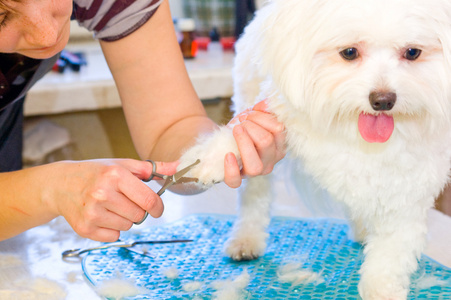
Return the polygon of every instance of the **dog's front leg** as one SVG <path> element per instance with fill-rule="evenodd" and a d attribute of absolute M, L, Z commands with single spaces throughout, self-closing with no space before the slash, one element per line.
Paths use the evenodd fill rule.
<path fill-rule="evenodd" d="M 425 237 L 427 228 L 426 215 L 426 209 L 418 204 L 412 204 L 407 207 L 402 207 L 387 213 L 376 216 L 369 222 L 368 234 L 366 240 L 366 245 L 364 249 L 365 259 L 360 271 L 361 277 L 359 285 L 359 290 L 360 294 L 364 300 L 402 300 L 406 299 L 408 294 L 411 274 L 416 270 L 418 264 L 418 260 L 425 244 Z"/>
<path fill-rule="evenodd" d="M 250 178 L 240 187 L 239 193 L 240 211 L 234 225 L 232 235 L 226 243 L 225 251 L 228 256 L 235 260 L 251 260 L 263 255 L 266 247 L 266 240 L 268 236 L 266 229 L 270 221 L 270 213 L 269 213 L 272 196 L 271 197 L 270 179 L 271 175 L 267 175 Z"/>
<path fill-rule="evenodd" d="M 224 180 L 224 159 L 226 154 L 230 152 L 234 153 L 237 159 L 239 164 L 241 164 L 241 160 L 240 153 L 232 132 L 232 128 L 226 126 L 222 126 L 217 130 L 206 135 L 199 137 L 196 144 L 190 148 L 181 156 L 180 161 L 179 170 L 193 163 L 198 159 L 200 159 L 200 163 L 192 169 L 190 171 L 187 175 L 187 177 L 194 177 L 198 179 L 199 186 L 206 188 L 210 187 L 215 183 L 220 182 Z"/>
<path fill-rule="evenodd" d="M 240 210 L 238 218 L 234 225 L 232 236 L 227 243 L 226 248 L 226 253 L 235 260 L 247 260 L 256 258 L 262 255 L 265 251 L 267 234 L 265 230 L 269 223 L 269 211 L 271 199 L 269 183 L 270 174 L 251 178 L 245 180 L 239 190 Z M 188 177 L 195 177 L 199 179 L 199 185 L 207 188 L 216 182 L 224 180 L 224 157 L 226 153 L 233 152 L 240 163 L 240 154 L 231 129 L 225 126 L 208 135 L 200 137 L 196 144 L 185 152 L 181 157 L 179 170 L 199 159 L 200 163 L 189 172 Z"/>

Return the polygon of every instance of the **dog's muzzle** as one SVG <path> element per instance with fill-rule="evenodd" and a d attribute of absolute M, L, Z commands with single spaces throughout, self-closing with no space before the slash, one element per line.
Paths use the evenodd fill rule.
<path fill-rule="evenodd" d="M 372 107 L 375 111 L 387 111 L 391 110 L 394 106 L 396 102 L 396 97 L 397 99 L 396 93 L 390 92 L 371 92 L 369 96 L 369 101 Z"/>

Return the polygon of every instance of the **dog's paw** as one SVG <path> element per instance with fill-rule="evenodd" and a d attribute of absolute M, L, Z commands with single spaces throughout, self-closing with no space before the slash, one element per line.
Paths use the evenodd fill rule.
<path fill-rule="evenodd" d="M 363 275 L 359 283 L 358 289 L 361 296 L 363 300 L 405 300 L 407 297 L 408 289 L 399 284 L 394 276 L 389 278 L 382 276 L 375 276 L 371 278 L 367 277 Z"/>
<path fill-rule="evenodd" d="M 210 134 L 200 137 L 195 145 L 187 150 L 180 159 L 180 164 L 177 170 L 180 170 L 193 163 L 199 158 L 200 163 L 190 170 L 186 177 L 193 177 L 198 179 L 198 185 L 202 186 L 207 188 L 215 183 L 220 182 L 224 180 L 224 159 L 226 154 L 230 152 L 234 153 L 240 163 L 240 155 L 231 129 L 226 127 L 221 127 L 220 129 Z"/>
<path fill-rule="evenodd" d="M 264 232 L 260 233 L 254 232 L 249 232 L 249 233 L 231 237 L 227 242 L 225 246 L 225 251 L 227 255 L 236 261 L 251 260 L 255 259 L 263 255 L 265 251 L 266 247 L 266 239 L 268 234 Z"/>

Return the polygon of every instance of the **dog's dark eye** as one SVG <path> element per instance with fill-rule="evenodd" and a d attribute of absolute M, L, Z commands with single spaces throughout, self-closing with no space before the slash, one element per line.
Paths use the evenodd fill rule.
<path fill-rule="evenodd" d="M 411 60 L 411 61 L 415 60 L 421 55 L 422 51 L 420 49 L 414 48 L 409 48 L 405 51 L 404 56 L 407 60 Z"/>
<path fill-rule="evenodd" d="M 355 60 L 359 55 L 358 50 L 356 48 L 350 47 L 352 48 L 348 48 L 341 51 L 340 54 L 345 60 L 350 60 L 348 61 Z"/>

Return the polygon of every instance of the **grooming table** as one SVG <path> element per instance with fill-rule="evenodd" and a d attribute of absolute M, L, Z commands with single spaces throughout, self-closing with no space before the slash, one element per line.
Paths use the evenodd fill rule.
<path fill-rule="evenodd" d="M 231 280 L 246 271 L 250 276 L 250 283 L 241 293 L 241 299 L 324 299 L 345 299 L 349 300 L 360 299 L 357 288 L 359 277 L 358 271 L 363 259 L 362 246 L 348 238 L 347 233 L 350 227 L 341 220 L 329 219 L 302 219 L 283 217 L 273 217 L 269 227 L 268 245 L 264 256 L 252 261 L 235 262 L 224 255 L 223 246 L 230 234 L 235 217 L 224 215 L 199 215 L 187 217 L 172 224 L 147 228 L 140 231 L 123 232 L 121 240 L 143 240 L 194 239 L 192 243 L 157 244 L 130 248 L 110 248 L 91 252 L 81 261 L 85 275 L 94 286 L 100 285 L 103 281 L 114 278 L 122 278 L 146 289 L 146 293 L 124 299 L 212 299 L 216 291 L 210 283 L 219 280 Z M 451 300 L 451 270 L 423 255 L 419 263 L 419 268 L 413 275 L 408 299 L 430 299 Z M 322 280 L 309 283 L 297 283 L 281 282 L 277 274 L 281 267 L 292 263 L 301 263 L 303 270 L 318 273 Z M 190 292 L 183 289 L 183 285 L 190 282 L 201 282 L 201 288 Z M 179 276 L 172 279 L 165 276 L 164 271 L 170 268 L 177 268 Z"/>

